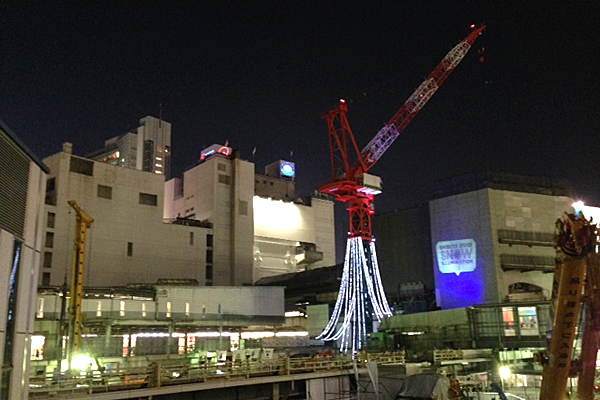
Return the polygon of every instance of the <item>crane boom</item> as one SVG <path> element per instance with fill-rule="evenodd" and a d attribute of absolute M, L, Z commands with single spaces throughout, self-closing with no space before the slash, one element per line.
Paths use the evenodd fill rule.
<path fill-rule="evenodd" d="M 361 152 L 358 161 L 354 164 L 358 175 L 367 171 L 374 165 L 419 112 L 428 101 L 461 61 L 470 49 L 472 45 L 487 26 L 482 23 L 478 28 L 474 29 L 469 35 L 452 49 L 450 51 L 427 78 L 413 93 L 404 104 L 394 115 L 389 121 L 373 138 Z M 362 164 L 359 160 L 362 159 Z"/>

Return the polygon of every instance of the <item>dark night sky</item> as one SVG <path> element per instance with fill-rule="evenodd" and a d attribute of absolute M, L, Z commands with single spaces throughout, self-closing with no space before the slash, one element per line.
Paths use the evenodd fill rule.
<path fill-rule="evenodd" d="M 135 126 L 139 118 L 149 114 L 158 116 L 159 103 L 163 103 L 163 118 L 173 124 L 173 165 L 176 176 L 196 161 L 205 145 L 228 142 L 250 160 L 255 146 L 257 170 L 278 159 L 291 159 L 297 163 L 299 193 L 308 194 L 330 175 L 326 125 L 319 117 L 344 97 L 349 101 L 349 119 L 361 149 L 375 134 L 452 47 L 469 33 L 469 24 L 486 21 L 488 28 L 473 50 L 485 46 L 485 63 L 472 50 L 449 79 L 371 172 L 383 176 L 385 192 L 375 200 L 379 211 L 405 208 L 428 200 L 435 180 L 483 168 L 569 179 L 584 202 L 600 205 L 599 68 L 600 2 L 490 1 L 458 1 L 333 2 L 251 1 L 189 2 L 48 2 L 0 6 L 0 116 L 40 158 L 60 151 L 62 141 L 73 141 L 76 155 L 100 148 L 105 140 Z"/>

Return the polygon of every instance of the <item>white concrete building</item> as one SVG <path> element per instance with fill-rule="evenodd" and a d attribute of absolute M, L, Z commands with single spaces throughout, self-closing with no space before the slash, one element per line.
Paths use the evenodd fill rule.
<path fill-rule="evenodd" d="M 165 218 L 183 217 L 210 221 L 213 225 L 215 241 L 214 246 L 213 285 L 238 285 L 251 284 L 263 277 L 335 264 L 334 218 L 332 201 L 321 197 L 313 197 L 303 200 L 295 199 L 293 181 L 280 177 L 255 174 L 253 163 L 243 160 L 228 147 L 214 145 L 202 151 L 202 159 L 196 166 L 184 172 L 184 177 L 171 179 L 165 183 Z M 288 162 L 279 161 L 278 165 L 294 165 Z"/>
<path fill-rule="evenodd" d="M 51 171 L 46 196 L 46 210 L 47 214 L 40 281 L 41 285 L 61 285 L 65 281 L 70 282 L 73 256 L 72 252 L 75 228 L 75 214 L 66 201 L 73 200 L 94 219 L 87 236 L 84 285 L 103 286 L 117 286 L 133 282 L 154 283 L 161 278 L 195 279 L 203 285 L 207 280 L 207 266 L 212 258 L 212 231 L 209 225 L 191 221 L 174 221 L 180 224 L 163 223 L 164 177 L 159 174 L 120 167 L 79 157 L 72 154 L 72 145 L 64 144 L 63 151 L 44 159 Z"/>
<path fill-rule="evenodd" d="M 129 132 L 105 141 L 105 147 L 88 155 L 87 158 L 107 163 L 154 173 L 170 178 L 171 150 L 171 124 L 161 119 L 150 116 L 146 116 L 139 121 L 140 126 Z"/>
<path fill-rule="evenodd" d="M 0 365 L 1 369 L 0 382 L 0 398 L 9 400 L 28 399 L 28 394 L 31 339 L 34 328 L 35 304 L 37 284 L 38 266 L 41 258 L 44 216 L 44 207 L 43 202 L 47 169 L 18 139 L 2 121 L 0 121 Z"/>
<path fill-rule="evenodd" d="M 219 153 L 215 153 L 196 166 L 184 172 L 184 179 L 176 178 L 165 183 L 165 218 L 171 219 L 180 217 L 212 222 L 214 237 L 212 259 L 212 268 L 207 268 L 207 279 L 214 286 L 239 286 L 252 284 L 252 255 L 253 235 L 252 202 L 254 187 L 254 165 L 247 161 Z"/>

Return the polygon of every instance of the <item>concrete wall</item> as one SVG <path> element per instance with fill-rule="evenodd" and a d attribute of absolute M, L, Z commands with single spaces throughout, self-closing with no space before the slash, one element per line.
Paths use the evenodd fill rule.
<path fill-rule="evenodd" d="M 498 236 L 498 230 L 509 230 L 538 233 L 553 235 L 556 221 L 566 212 L 572 212 L 573 199 L 563 196 L 556 196 L 496 190 L 489 190 L 494 250 L 494 262 L 497 267 L 497 291 L 501 302 L 508 293 L 509 285 L 520 282 L 536 285 L 543 289 L 545 297 L 549 300 L 551 293 L 553 274 L 536 271 L 524 272 L 516 270 L 508 271 L 502 271 L 500 259 L 502 254 L 506 254 L 522 256 L 536 256 L 555 257 L 555 251 L 552 247 L 544 246 L 536 246 L 500 243 Z"/>
<path fill-rule="evenodd" d="M 55 228 L 46 227 L 46 236 L 49 232 L 54 238 L 52 247 L 45 247 L 43 251 L 52 253 L 52 265 L 44 268 L 39 282 L 53 285 L 61 285 L 65 279 L 70 283 L 75 220 L 75 214 L 66 201 L 75 200 L 83 210 L 95 220 L 88 232 L 86 252 L 85 284 L 90 286 L 121 285 L 131 282 L 155 283 L 159 278 L 183 278 L 196 279 L 203 285 L 205 281 L 206 238 L 211 232 L 208 228 L 163 224 L 164 177 L 156 174 L 94 162 L 93 176 L 69 171 L 71 154 L 59 153 L 49 157 L 45 161 L 51 169 L 50 178 L 56 178 L 56 205 L 46 205 L 46 212 L 55 214 Z M 98 185 L 112 187 L 112 199 L 98 197 Z M 156 205 L 140 204 L 140 193 L 156 195 Z M 44 282 L 44 273 L 51 275 L 49 281 Z M 128 252 L 130 245 L 132 252 Z"/>
<path fill-rule="evenodd" d="M 496 279 L 497 275 L 495 263 L 489 200 L 489 189 L 483 189 L 430 201 L 431 232 L 434 267 L 435 287 L 437 303 L 441 308 L 453 308 L 466 307 L 477 304 L 493 303 L 498 301 L 498 296 Z M 459 240 L 474 240 L 476 247 L 475 269 L 473 271 L 456 273 L 445 273 L 441 271 L 435 247 L 442 242 L 451 242 Z"/>

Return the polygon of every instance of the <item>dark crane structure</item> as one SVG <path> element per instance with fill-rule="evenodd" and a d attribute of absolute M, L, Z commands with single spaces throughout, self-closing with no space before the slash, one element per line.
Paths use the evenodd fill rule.
<path fill-rule="evenodd" d="M 367 330 L 367 321 L 373 317 L 378 320 L 393 315 L 385 296 L 379 272 L 370 218 L 373 213 L 373 197 L 381 192 L 381 178 L 367 173 L 410 123 L 465 56 L 475 41 L 485 28 L 485 23 L 478 26 L 472 25 L 472 32 L 446 55 L 440 63 L 379 132 L 373 138 L 361 152 L 358 147 L 346 116 L 348 108 L 344 100 L 335 108 L 322 117 L 328 124 L 329 140 L 332 169 L 332 180 L 320 188 L 320 192 L 332 195 L 339 201 L 348 203 L 348 210 L 350 214 L 350 229 L 341 284 L 336 304 L 329 322 L 324 331 L 316 338 L 326 340 L 341 340 L 341 350 L 346 353 L 350 348 L 354 355 L 362 346 L 366 338 Z M 356 154 L 356 159 L 351 161 L 351 153 Z M 343 314 L 343 323 L 339 326 Z"/>

